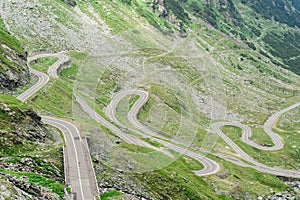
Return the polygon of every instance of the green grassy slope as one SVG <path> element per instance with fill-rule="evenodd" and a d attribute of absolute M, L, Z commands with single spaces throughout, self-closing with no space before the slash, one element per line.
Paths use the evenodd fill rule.
<path fill-rule="evenodd" d="M 145 9 L 142 15 L 150 24 L 162 31 L 162 25 L 170 27 L 174 30 L 174 26 L 186 33 L 186 30 L 190 28 L 194 17 L 207 22 L 217 29 L 238 39 L 245 43 L 251 49 L 256 50 L 257 46 L 264 49 L 281 61 L 276 64 L 292 71 L 297 74 L 300 74 L 299 69 L 299 54 L 300 48 L 298 44 L 299 38 L 299 32 L 295 27 L 300 27 L 299 17 L 300 13 L 298 5 L 300 4 L 298 0 L 293 1 L 290 3 L 280 0 L 273 3 L 270 1 L 250 1 L 244 0 L 240 1 L 236 0 L 206 1 L 182 0 L 178 1 L 168 0 L 163 3 L 150 1 L 148 5 L 154 12 L 156 16 L 150 13 L 147 15 Z M 142 3 L 138 6 L 134 1 L 130 1 L 129 6 L 136 5 L 137 11 L 142 7 Z M 158 23 L 154 19 L 158 17 L 164 23 Z M 165 11 L 159 11 L 157 7 L 164 7 Z M 274 25 L 272 29 L 267 29 L 270 24 Z M 255 38 L 261 38 L 257 42 Z M 287 25 L 288 27 L 283 27 Z"/>
<path fill-rule="evenodd" d="M 74 65 L 70 68 L 62 71 L 60 79 L 53 80 L 29 100 L 29 104 L 43 114 L 72 118 L 80 128 L 83 134 L 89 138 L 97 178 L 103 198 L 120 198 L 145 196 L 160 199 L 230 199 L 273 195 L 269 188 L 280 193 L 290 189 L 277 177 L 261 173 L 255 170 L 236 166 L 212 155 L 207 155 L 222 165 L 220 173 L 206 177 L 196 177 L 191 170 L 200 169 L 201 165 L 186 157 L 181 157 L 165 167 L 143 173 L 125 172 L 112 166 L 109 159 L 116 150 L 123 152 L 145 153 L 152 150 L 125 144 L 108 130 L 88 119 L 73 99 L 73 89 L 80 88 L 87 101 L 100 115 L 104 116 L 104 111 L 115 93 L 127 87 L 143 89 L 150 93 L 150 99 L 141 111 L 138 117 L 147 126 L 167 136 L 173 136 L 177 134 L 187 135 L 193 130 L 196 134 L 192 141 L 195 146 L 200 147 L 205 139 L 212 119 L 211 112 L 221 113 L 220 104 L 226 105 L 226 120 L 238 120 L 251 126 L 254 131 L 253 137 L 257 142 L 270 143 L 261 126 L 270 114 L 299 99 L 300 77 L 278 66 L 289 68 L 284 60 L 291 62 L 298 59 L 283 47 L 287 42 L 283 37 L 293 40 L 298 37 L 291 27 L 273 22 L 254 14 L 254 10 L 237 0 L 225 1 L 207 1 L 185 0 L 180 1 L 168 0 L 163 4 L 159 1 L 120 0 L 116 1 L 77 1 L 78 7 L 74 8 L 64 4 L 60 7 L 62 1 L 48 1 L 53 9 L 57 22 L 66 25 L 61 29 L 79 27 L 74 21 L 75 17 L 69 20 L 67 16 L 80 16 L 83 27 L 93 24 L 97 31 L 108 25 L 111 35 L 97 46 L 93 37 L 89 38 L 84 34 L 80 35 L 83 41 L 87 41 L 85 48 L 93 54 L 71 52 Z M 223 130 L 247 152 L 265 165 L 297 168 L 298 159 L 292 151 L 293 141 L 296 137 L 294 133 L 290 136 L 284 133 L 280 133 L 288 146 L 283 152 L 260 152 L 241 143 L 236 135 L 240 134 L 238 129 L 228 127 Z M 226 148 L 226 144 L 218 139 L 211 153 L 223 153 L 231 156 L 235 156 L 231 150 Z M 116 115 L 121 122 L 128 123 L 126 119 L 128 110 L 136 98 L 128 98 L 129 106 L 117 107 L 120 112 Z M 58 40 L 60 44 L 71 43 L 80 51 L 82 46 L 72 43 L 75 34 L 60 34 L 68 37 L 67 41 Z M 54 34 L 43 44 L 43 48 L 53 48 L 57 43 Z M 190 115 L 194 115 L 194 121 L 184 127 L 179 123 Z M 187 106 L 190 101 L 197 103 L 194 112 Z M 287 159 L 291 166 L 279 164 L 280 159 Z M 298 52 L 298 42 L 288 46 Z M 181 89 L 190 94 L 189 98 L 183 98 Z M 45 41 L 38 36 L 29 41 Z M 41 18 L 45 19 L 52 18 L 45 12 Z M 83 76 L 89 83 L 80 85 Z M 211 70 L 213 75 L 210 80 L 206 76 Z M 64 48 L 73 50 L 73 46 L 67 44 Z M 285 121 L 282 126 L 294 126 Z M 43 8 L 47 7 L 46 1 L 42 0 Z M 277 40 L 269 40 L 276 33 Z M 35 66 L 41 71 L 46 69 L 40 66 Z M 20 35 L 31 34 L 15 32 Z M 60 30 L 50 29 L 56 33 Z M 281 56 L 287 52 L 286 58 Z M 31 47 L 32 43 L 24 45 Z"/>
<path fill-rule="evenodd" d="M 6 29 L 4 23 L 0 17 L 0 80 L 1 78 L 0 86 L 0 90 L 7 89 L 11 90 L 20 85 L 24 85 L 28 81 L 29 77 L 28 69 L 26 65 L 26 56 L 17 39 L 10 34 Z"/>
<path fill-rule="evenodd" d="M 63 198 L 64 194 L 64 178 L 61 176 L 63 168 L 62 163 L 61 141 L 54 143 L 57 139 L 58 133 L 53 129 L 46 127 L 42 123 L 39 116 L 32 110 L 32 107 L 22 103 L 14 97 L 4 95 L 0 95 L 0 138 L 1 146 L 0 155 L 1 159 L 0 164 L 0 177 L 9 183 L 13 180 L 17 180 L 13 183 L 15 187 L 37 197 L 45 195 L 49 198 L 54 199 Z M 33 190 L 24 190 L 24 184 L 27 184 Z M 51 192 L 43 192 L 42 188 L 49 190 Z M 11 199 L 15 193 L 11 193 Z"/>

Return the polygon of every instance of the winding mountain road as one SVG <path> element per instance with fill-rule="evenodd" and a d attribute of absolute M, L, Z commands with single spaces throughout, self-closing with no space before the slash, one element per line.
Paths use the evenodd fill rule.
<path fill-rule="evenodd" d="M 139 97 L 130 110 L 127 115 L 128 121 L 135 127 L 135 132 L 145 137 L 150 137 L 165 147 L 161 148 L 155 147 L 144 141 L 131 135 L 125 133 L 120 129 L 108 121 L 98 114 L 79 97 L 75 95 L 76 100 L 84 111 L 92 118 L 96 121 L 109 129 L 127 143 L 151 148 L 164 153 L 170 155 L 166 148 L 170 149 L 179 153 L 189 156 L 202 163 L 205 167 L 201 170 L 195 171 L 195 175 L 203 176 L 217 173 L 220 169 L 218 163 L 198 153 L 188 150 L 188 147 L 184 147 L 182 142 L 174 140 L 172 142 L 167 142 L 166 139 L 155 132 L 149 129 L 137 119 L 137 115 L 148 100 L 148 93 L 141 90 L 125 90 L 115 95 L 115 96 L 106 110 L 105 114 L 119 126 L 124 127 L 115 117 L 117 106 L 121 99 L 129 95 L 138 95 Z M 61 119 L 46 116 L 42 116 L 42 121 L 58 128 L 63 133 L 66 143 L 65 155 L 66 159 L 65 163 L 66 169 L 66 182 L 71 185 L 73 191 L 76 195 L 77 199 L 84 200 L 94 199 L 98 192 L 95 178 L 87 147 L 82 139 L 78 130 L 71 122 Z M 239 147 L 226 135 L 220 130 L 224 126 L 235 126 L 242 129 L 242 141 L 249 145 L 261 150 L 281 150 L 284 146 L 280 137 L 271 130 L 278 119 L 283 113 L 300 106 L 300 102 L 272 115 L 266 122 L 264 126 L 265 133 L 269 135 L 275 146 L 263 146 L 251 140 L 252 133 L 249 127 L 238 122 L 217 122 L 212 125 L 212 130 L 216 133 L 242 158 L 252 164 L 245 163 L 220 154 L 216 155 L 231 162 L 244 167 L 251 167 L 259 171 L 276 175 L 290 177 L 300 178 L 300 172 L 291 170 L 274 168 L 266 166 L 256 161 Z M 68 61 L 68 57 L 60 52 L 56 54 L 38 54 L 28 59 L 28 62 L 43 57 L 57 57 L 58 59 L 53 65 L 49 67 L 48 75 L 30 68 L 30 71 L 38 77 L 38 82 L 33 86 L 18 97 L 18 99 L 24 102 L 45 85 L 49 80 L 49 76 L 56 78 L 60 77 L 57 72 L 62 64 Z"/>
<path fill-rule="evenodd" d="M 204 168 L 194 172 L 199 176 L 203 176 L 217 173 L 219 171 L 220 167 L 216 162 L 202 155 L 193 152 L 189 150 L 165 141 L 169 139 L 159 135 L 155 132 L 147 128 L 141 123 L 138 121 L 137 116 L 140 110 L 143 106 L 148 100 L 148 93 L 144 91 L 140 90 L 127 90 L 120 92 L 116 95 L 108 106 L 105 113 L 109 118 L 123 128 L 125 126 L 116 119 L 115 114 L 119 101 L 125 97 L 129 95 L 138 95 L 139 97 L 132 107 L 128 113 L 127 117 L 129 121 L 135 128 L 141 132 L 134 131 L 137 133 L 144 136 L 158 136 L 164 140 L 154 137 L 151 138 L 164 146 L 168 148 L 181 154 L 183 154 L 193 158 L 203 164 Z M 178 144 L 182 144 L 181 142 L 172 141 Z"/>
<path fill-rule="evenodd" d="M 149 148 L 153 149 L 157 151 L 160 151 L 168 156 L 171 156 L 171 154 L 163 149 L 161 148 L 156 147 L 142 140 L 130 135 L 125 133 L 121 130 L 109 122 L 101 116 L 84 102 L 81 98 L 75 95 L 76 100 L 80 105 L 83 110 L 84 111 L 93 119 L 97 122 L 104 126 L 110 130 L 127 143 L 135 145 Z"/>
<path fill-rule="evenodd" d="M 56 57 L 58 60 L 48 68 L 48 72 L 47 73 L 50 77 L 55 78 L 59 78 L 58 70 L 60 66 L 70 60 L 69 59 L 65 54 L 61 53 L 40 53 L 28 58 L 28 63 L 39 58 L 48 57 Z"/>
<path fill-rule="evenodd" d="M 146 142 L 142 140 L 122 132 L 120 129 L 113 125 L 98 114 L 91 108 L 86 104 L 85 104 L 83 100 L 78 97 L 76 97 L 79 103 L 85 112 L 87 112 L 90 116 L 91 117 L 99 123 L 111 130 L 113 133 L 117 134 L 120 138 L 129 143 L 137 145 L 154 149 L 166 154 L 167 155 L 171 155 L 159 148 L 153 146 Z M 200 162 L 204 165 L 204 168 L 195 172 L 197 175 L 202 176 L 213 174 L 217 173 L 218 172 L 220 168 L 218 164 L 214 161 L 202 155 L 194 153 L 186 148 L 184 148 L 177 146 L 173 144 L 157 138 L 151 138 L 154 140 L 158 142 L 167 148 L 177 152 L 181 154 L 184 154 L 191 157 Z M 113 102 L 117 103 L 116 101 Z"/>
<path fill-rule="evenodd" d="M 48 83 L 49 79 L 49 77 L 44 73 L 43 73 L 31 68 L 29 68 L 30 73 L 31 73 L 37 76 L 38 77 L 38 81 L 30 88 L 17 97 L 20 101 L 24 102 L 34 94 L 45 85 Z"/>
<path fill-rule="evenodd" d="M 66 179 L 66 183 L 71 186 L 72 190 L 76 195 L 76 199 L 85 200 L 92 200 L 98 194 L 94 191 L 97 190 L 97 186 L 95 185 L 93 172 L 91 164 L 88 157 L 89 156 L 87 148 L 84 143 L 83 139 L 81 138 L 80 133 L 75 125 L 67 121 L 60 119 L 44 116 L 42 116 L 42 121 L 47 124 L 49 124 L 59 129 L 63 133 L 66 144 L 66 147 L 64 152 L 66 160 L 65 165 L 66 173 L 65 171 Z"/>
<path fill-rule="evenodd" d="M 272 168 L 267 166 L 260 163 L 255 160 L 245 152 L 237 145 L 226 135 L 221 131 L 221 127 L 230 125 L 238 127 L 242 129 L 242 141 L 249 145 L 250 145 L 261 150 L 279 150 L 283 148 L 283 144 L 280 137 L 272 131 L 272 128 L 280 116 L 284 113 L 299 106 L 300 102 L 276 113 L 269 118 L 264 126 L 265 133 L 269 135 L 275 145 L 271 147 L 261 145 L 254 142 L 251 138 L 252 133 L 249 127 L 238 122 L 220 122 L 212 124 L 212 130 L 216 133 L 239 155 L 245 160 L 253 164 L 254 165 L 250 165 L 235 161 L 234 162 L 244 166 L 251 167 L 259 171 L 280 176 L 292 177 L 296 178 L 300 178 L 300 171 L 289 170 L 285 169 Z M 144 91 L 140 90 L 125 90 L 117 93 L 106 110 L 106 115 L 113 121 L 119 125 L 124 126 L 116 119 L 115 114 L 119 101 L 123 98 L 129 95 L 138 95 L 139 98 L 132 107 L 128 113 L 127 117 L 129 121 L 136 129 L 140 131 L 139 135 L 140 134 L 146 134 L 143 136 L 156 136 L 156 138 L 152 138 L 163 145 L 171 149 L 179 152 L 194 158 L 199 161 L 204 165 L 204 169 L 196 174 L 200 176 L 215 173 L 219 170 L 219 165 L 215 162 L 203 156 L 172 144 L 166 142 L 157 138 L 161 136 L 149 129 L 140 122 L 138 121 L 137 116 L 140 110 L 145 104 L 148 100 L 148 93 Z M 231 161 L 229 158 L 225 160 Z M 172 141 L 175 143 L 177 141 Z M 220 155 L 216 155 L 220 157 Z"/>
<path fill-rule="evenodd" d="M 66 146 L 64 153 L 65 153 L 65 166 L 66 184 L 71 186 L 72 192 L 74 195 L 74 199 L 81 200 L 90 200 L 95 199 L 95 197 L 98 193 L 97 185 L 94 173 L 92 164 L 90 161 L 90 155 L 86 145 L 86 142 L 81 138 L 80 133 L 75 125 L 68 121 L 51 117 L 46 116 L 42 116 L 42 121 L 47 124 L 51 125 L 59 129 L 63 134 L 65 140 Z M 24 102 L 44 86 L 49 81 L 49 77 L 44 73 L 38 71 L 31 68 L 29 68 L 31 73 L 32 73 L 38 77 L 38 82 L 33 86 L 29 89 L 17 97 L 20 101 Z M 47 53 L 45 54 L 39 54 L 29 58 L 28 63 L 38 58 L 47 57 L 57 57 L 58 59 L 54 64 L 49 67 L 48 72 L 49 76 L 54 78 L 58 78 L 59 76 L 57 72 L 59 67 L 69 59 L 66 55 L 60 53 L 52 54 Z"/>
<path fill-rule="evenodd" d="M 60 53 L 53 54 L 49 53 L 44 53 L 46 54 L 41 53 L 39 54 L 38 54 L 28 58 L 27 61 L 28 65 L 31 61 L 38 59 L 38 58 L 49 57 L 55 57 L 59 59 L 54 63 L 54 64 L 49 67 L 48 71 L 48 75 L 42 72 L 41 72 L 29 67 L 29 70 L 30 72 L 38 77 L 38 79 L 37 83 L 17 97 L 20 101 L 24 102 L 34 94 L 45 85 L 47 84 L 49 80 L 49 76 L 54 78 L 58 78 L 59 76 L 57 72 L 58 72 L 58 69 L 61 65 L 69 60 L 68 56 L 65 55 Z"/>

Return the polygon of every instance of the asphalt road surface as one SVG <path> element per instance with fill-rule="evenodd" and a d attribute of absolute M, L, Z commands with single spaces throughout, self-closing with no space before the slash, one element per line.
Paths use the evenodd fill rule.
<path fill-rule="evenodd" d="M 28 63 L 39 58 L 48 57 L 56 57 L 58 60 L 52 65 L 48 68 L 48 72 L 47 73 L 50 77 L 55 78 L 59 78 L 58 70 L 61 65 L 65 63 L 69 60 L 68 56 L 62 53 L 53 53 L 55 54 L 49 53 L 39 53 L 41 54 L 37 54 L 29 58 L 28 59 Z"/>
<path fill-rule="evenodd" d="M 255 160 L 245 152 L 239 147 L 227 136 L 221 131 L 221 127 L 228 125 L 236 126 L 242 128 L 242 131 L 244 127 L 241 127 L 240 124 L 224 122 L 220 122 L 212 125 L 212 130 L 220 136 L 233 150 L 245 160 L 253 164 L 254 165 L 248 165 L 248 167 L 251 167 L 265 173 L 267 173 L 280 176 L 291 177 L 296 178 L 300 178 L 300 171 L 291 170 L 276 168 L 269 167 L 260 163 Z"/>
<path fill-rule="evenodd" d="M 167 148 L 191 157 L 202 163 L 205 167 L 201 170 L 195 171 L 195 174 L 202 176 L 213 174 L 218 172 L 220 168 L 217 163 L 201 154 L 194 152 L 183 146 L 180 141 L 172 141 L 172 143 L 165 141 L 166 138 L 159 135 L 145 126 L 137 120 L 137 115 L 142 107 L 148 101 L 148 93 L 141 90 L 127 90 L 118 93 L 107 108 L 106 115 L 119 126 L 123 126 L 115 117 L 116 108 L 121 99 L 128 95 L 136 94 L 140 97 L 134 104 L 129 112 L 127 117 L 129 121 L 137 131 L 140 134 L 146 137 L 150 137 L 164 146 L 164 148 L 155 147 L 142 140 L 124 132 L 102 117 L 91 108 L 79 97 L 75 96 L 82 109 L 92 118 L 106 127 L 119 136 L 123 140 L 131 144 L 147 147 L 160 151 L 168 155 L 168 151 L 164 150 Z M 65 158 L 66 156 L 66 181 L 71 185 L 72 189 L 76 194 L 77 199 L 93 199 L 97 193 L 97 187 L 87 147 L 83 141 L 77 128 L 71 123 L 67 121 L 50 117 L 44 116 L 41 118 L 46 123 L 58 128 L 63 132 L 66 143 Z M 245 160 L 252 164 L 250 164 L 219 154 L 216 155 L 235 164 L 245 167 L 251 167 L 263 172 L 282 176 L 300 178 L 300 172 L 291 170 L 274 168 L 269 167 L 257 162 L 239 147 L 227 136 L 221 130 L 222 126 L 230 125 L 238 127 L 242 129 L 242 141 L 256 148 L 263 150 L 281 150 L 284 146 L 280 137 L 271 130 L 278 119 L 280 115 L 300 105 L 299 102 L 271 116 L 264 125 L 264 130 L 270 137 L 275 145 L 271 146 L 263 146 L 251 140 L 252 133 L 250 128 L 238 122 L 219 122 L 212 125 L 212 130 L 216 133 L 235 151 Z M 18 97 L 21 101 L 25 101 L 42 87 L 49 81 L 49 77 L 45 74 L 30 68 L 31 72 L 36 75 L 39 79 L 37 83 Z M 28 62 L 41 57 L 57 57 L 59 60 L 49 67 L 48 74 L 54 78 L 58 78 L 57 71 L 60 65 L 68 61 L 68 57 L 60 53 L 56 54 L 42 54 L 36 55 L 28 59 Z"/>
<path fill-rule="evenodd" d="M 216 162 L 204 156 L 205 155 L 198 154 L 187 149 L 171 143 L 165 141 L 167 138 L 159 135 L 146 127 L 141 123 L 137 120 L 137 115 L 140 110 L 147 101 L 148 99 L 148 93 L 144 91 L 140 90 L 126 90 L 117 94 L 113 99 L 107 108 L 105 113 L 110 119 L 118 124 L 118 125 L 123 126 L 120 122 L 116 119 L 115 114 L 117 106 L 120 100 L 126 96 L 131 95 L 138 95 L 139 99 L 135 102 L 131 109 L 128 113 L 127 117 L 129 121 L 136 129 L 141 132 L 134 131 L 137 133 L 146 137 L 151 136 L 156 136 L 151 138 L 169 149 L 188 156 L 193 158 L 203 164 L 204 168 L 194 172 L 199 176 L 203 176 L 217 173 L 221 167 Z M 172 142 L 182 145 L 183 143 L 179 141 L 172 140 Z M 157 137 L 159 137 L 165 140 L 162 140 Z"/>
<path fill-rule="evenodd" d="M 155 150 L 160 151 L 165 154 L 169 156 L 171 156 L 168 152 L 163 149 L 155 147 L 146 142 L 142 140 L 132 136 L 125 133 L 102 117 L 98 114 L 91 108 L 80 98 L 77 95 L 76 99 L 79 104 L 84 111 L 89 114 L 89 116 L 99 123 L 106 127 L 116 134 L 122 139 L 127 142 L 133 144 L 140 146 L 151 148 Z M 168 142 L 161 140 L 157 138 L 151 138 L 154 140 L 158 142 L 167 148 L 175 151 L 179 153 L 184 154 L 193 158 L 200 162 L 205 166 L 202 170 L 195 171 L 196 174 L 200 176 L 208 175 L 213 174 L 219 171 L 220 168 L 218 164 L 214 161 L 205 157 L 205 156 L 198 154 L 195 153 L 185 148 L 180 147 Z"/>
<path fill-rule="evenodd" d="M 41 53 L 28 58 L 27 63 L 29 63 L 32 61 L 38 59 L 36 58 L 49 57 L 55 57 L 59 59 L 53 64 L 53 65 L 49 67 L 48 71 L 48 75 L 42 72 L 36 70 L 32 68 L 29 68 L 30 72 L 38 77 L 38 82 L 26 91 L 17 97 L 20 101 L 24 102 L 34 94 L 45 85 L 47 84 L 49 80 L 49 76 L 54 78 L 58 78 L 59 77 L 57 72 L 59 67 L 64 63 L 68 61 L 69 59 L 66 55 L 59 53 L 53 54 L 47 53 L 43 54 Z"/>
<path fill-rule="evenodd" d="M 91 164 L 89 160 L 89 153 L 82 138 L 81 139 L 80 133 L 75 125 L 67 121 L 46 116 L 42 116 L 42 120 L 44 123 L 49 124 L 57 128 L 63 133 L 66 144 L 66 147 L 64 152 L 65 154 L 66 183 L 71 186 L 72 192 L 76 193 L 77 200 L 92 200 L 97 194 L 97 189 L 93 172 Z"/>
<path fill-rule="evenodd" d="M 96 180 L 94 173 L 92 164 L 86 141 L 83 141 L 78 130 L 75 125 L 67 121 L 62 119 L 58 119 L 51 117 L 43 116 L 42 121 L 47 124 L 57 127 L 63 133 L 66 145 L 65 152 L 65 164 L 64 162 L 65 167 L 66 183 L 70 185 L 74 195 L 74 199 L 81 200 L 90 200 L 94 199 L 98 192 Z M 45 85 L 49 81 L 49 77 L 44 73 L 38 71 L 31 68 L 29 68 L 31 73 L 37 76 L 39 80 L 36 84 L 19 96 L 17 98 L 23 102 L 24 102 L 30 97 L 34 94 Z M 59 77 L 57 71 L 60 66 L 67 61 L 68 61 L 68 57 L 63 54 L 60 53 L 56 54 L 39 54 L 29 58 L 28 63 L 38 58 L 45 57 L 56 57 L 59 59 L 53 65 L 48 68 L 48 73 L 51 77 L 55 78 Z"/>
<path fill-rule="evenodd" d="M 239 155 L 245 160 L 253 164 L 251 165 L 242 162 L 219 154 L 215 154 L 231 162 L 239 165 L 245 167 L 251 167 L 259 171 L 280 176 L 292 177 L 296 178 L 300 178 L 300 171 L 291 170 L 274 168 L 269 167 L 264 165 L 260 163 L 255 160 L 245 152 L 237 145 L 227 136 L 221 131 L 221 127 L 228 125 L 238 127 L 242 129 L 242 141 L 252 146 L 261 150 L 281 150 L 284 146 L 280 137 L 272 131 L 272 128 L 280 116 L 284 113 L 299 106 L 300 102 L 276 113 L 269 118 L 265 124 L 264 127 L 265 132 L 269 135 L 273 142 L 275 146 L 263 146 L 258 144 L 251 140 L 252 133 L 250 128 L 238 122 L 220 122 L 212 124 L 212 130 L 216 133 Z M 220 169 L 217 163 L 211 160 L 204 157 L 204 156 L 172 144 L 166 142 L 157 138 L 161 136 L 149 129 L 138 121 L 137 117 L 138 113 L 143 106 L 148 100 L 148 93 L 144 91 L 140 90 L 126 90 L 116 94 L 108 107 L 107 106 L 106 114 L 109 118 L 117 123 L 117 124 L 122 125 L 116 118 L 115 115 L 116 109 L 118 104 L 121 99 L 128 95 L 132 95 L 134 94 L 139 96 L 139 98 L 132 107 L 128 113 L 127 117 L 130 123 L 137 129 L 143 133 L 147 136 L 156 136 L 155 140 L 167 147 L 171 149 L 189 156 L 193 157 L 204 165 L 204 169 L 195 174 L 200 175 L 205 175 L 215 173 Z"/>
<path fill-rule="evenodd" d="M 45 85 L 48 83 L 49 79 L 49 77 L 44 73 L 43 73 L 31 68 L 29 68 L 30 72 L 37 76 L 38 78 L 38 80 L 36 84 L 35 84 L 30 88 L 17 97 L 20 101 L 24 102 L 34 94 Z"/>
<path fill-rule="evenodd" d="M 84 111 L 93 119 L 97 122 L 101 124 L 110 130 L 127 143 L 139 146 L 150 148 L 163 153 L 169 156 L 171 155 L 170 153 L 161 148 L 156 147 L 142 140 L 131 135 L 125 133 L 121 130 L 105 119 L 97 113 L 83 101 L 80 97 L 76 96 L 75 95 L 76 100 Z"/>

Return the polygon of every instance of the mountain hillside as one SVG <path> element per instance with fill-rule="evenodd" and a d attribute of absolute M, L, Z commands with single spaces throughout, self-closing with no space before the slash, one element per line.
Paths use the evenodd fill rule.
<path fill-rule="evenodd" d="M 0 181 L 1 185 L 0 194 L 1 198 L 8 199 L 38 199 L 42 198 L 53 199 L 60 199 L 63 195 L 64 182 L 61 170 L 62 157 L 61 156 L 61 149 L 55 147 L 54 142 L 56 139 L 55 134 L 41 122 L 41 118 L 34 112 L 30 106 L 21 103 L 13 97 L 5 95 L 0 95 L 0 140 L 1 144 L 0 157 Z"/>
<path fill-rule="evenodd" d="M 300 26 L 300 5 L 298 0 L 287 1 L 279 0 L 274 1 L 266 0 L 262 1 L 262 0 L 257 1 L 243 0 L 241 2 L 246 5 L 247 5 L 253 9 L 257 14 L 267 19 L 272 19 L 280 23 L 283 23 L 288 25 L 291 27 L 299 28 Z"/>
<path fill-rule="evenodd" d="M 299 44 L 300 34 L 299 30 L 300 24 L 300 12 L 299 8 L 300 0 L 288 1 L 279 0 L 275 1 L 249 1 L 245 0 L 239 1 L 228 0 L 212 1 L 207 0 L 203 1 L 183 0 L 178 1 L 172 0 L 161 0 L 159 1 L 148 1 L 150 7 L 158 17 L 162 18 L 169 22 L 185 33 L 187 29 L 195 17 L 208 23 L 217 29 L 242 41 L 255 51 L 258 47 L 262 53 L 266 51 L 278 59 L 274 63 L 290 70 L 300 75 L 299 64 L 300 66 L 299 54 L 300 48 Z M 129 1 L 133 4 L 134 1 Z"/>
<path fill-rule="evenodd" d="M 10 182 L 4 177 L 23 176 L 30 183 L 32 173 L 39 174 L 39 184 L 33 186 L 49 192 L 49 198 L 62 198 L 63 183 L 60 148 L 47 136 L 58 130 L 42 125 L 37 114 L 66 119 L 74 124 L 88 143 L 99 191 L 99 197 L 104 199 L 278 199 L 282 196 L 292 199 L 299 198 L 299 180 L 271 174 L 267 169 L 300 171 L 299 143 L 299 106 L 281 115 L 271 129 L 283 144 L 283 148 L 276 150 L 266 150 L 274 145 L 264 125 L 273 114 L 300 102 L 300 63 L 299 0 L 286 1 L 208 0 L 13 0 L 0 2 L 0 11 L 6 33 L 3 50 L 16 59 L 5 59 L 7 65 L 20 59 L 20 66 L 24 66 L 24 70 L 18 70 L 23 78 L 27 72 L 25 65 L 26 55 L 25 51 L 32 55 L 38 52 L 53 52 L 67 55 L 73 63 L 69 68 L 61 71 L 59 78 L 53 78 L 30 98 L 25 105 L 12 98 L 0 96 L 7 101 L 2 103 L 1 138 L 9 148 L 16 148 L 14 155 L 4 155 L 13 166 L 24 163 L 23 155 L 45 167 L 48 171 L 31 169 L 30 175 L 9 171 L 10 165 L 2 170 L 2 181 Z M 197 176 L 194 172 L 205 166 L 189 156 L 174 151 L 158 142 L 157 138 L 181 148 L 188 148 L 200 157 L 204 155 L 219 164 L 219 172 L 205 176 Z M 242 138 L 242 126 L 226 125 L 221 127 L 221 131 L 248 156 L 244 157 L 214 131 L 211 125 L 220 122 L 242 124 L 252 130 L 252 135 Z M 42 58 L 29 65 L 44 72 L 58 59 Z M 146 146 L 132 145 L 106 125 L 114 126 L 116 130 L 145 142 Z M 148 94 L 145 104 L 141 106 L 137 91 Z M 99 123 L 92 119 L 96 113 L 108 123 Z M 37 147 L 33 153 L 29 153 L 26 145 L 18 146 L 23 143 Z M 118 102 L 110 117 L 109 111 L 116 98 Z M 143 135 L 145 128 L 156 134 L 149 136 Z M 244 140 L 250 140 L 262 148 L 247 144 Z M 96 112 L 87 114 L 86 110 L 88 106 Z M 127 92 L 125 97 L 117 99 L 122 92 Z M 10 123 L 10 130 L 5 128 L 5 123 Z M 139 122 L 138 127 L 133 124 L 135 120 Z M 139 103 L 140 108 L 135 107 L 135 103 Z M 84 107 L 79 98 L 86 103 Z M 57 155 L 58 161 L 51 155 Z"/>
<path fill-rule="evenodd" d="M 17 87 L 26 84 L 29 80 L 29 73 L 28 69 L 26 65 L 26 54 L 20 45 L 18 40 L 7 31 L 3 22 L 0 17 L 0 50 L 1 54 L 0 57 L 0 92 L 4 89 L 12 90 Z"/>

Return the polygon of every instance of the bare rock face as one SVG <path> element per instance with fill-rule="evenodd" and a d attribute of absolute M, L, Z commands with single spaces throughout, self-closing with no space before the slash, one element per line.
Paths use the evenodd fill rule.
<path fill-rule="evenodd" d="M 5 148 L 7 151 L 15 146 L 24 147 L 28 144 L 37 144 L 46 143 L 51 140 L 51 133 L 46 128 L 41 120 L 41 117 L 37 115 L 37 113 L 33 111 L 31 107 L 21 103 L 14 97 L 6 95 L 0 95 L 0 116 L 1 114 L 0 123 L 0 143 L 3 148 L 0 152 L 4 153 Z"/>
<path fill-rule="evenodd" d="M 27 67 L 25 58 L 21 55 L 17 55 L 12 49 L 6 48 L 5 49 L 3 54 L 5 57 L 5 59 L 9 60 L 9 63 L 1 62 L 0 63 L 0 89 L 5 89 L 12 90 L 17 87 L 26 84 L 29 79 L 29 72 L 28 67 Z"/>
<path fill-rule="evenodd" d="M 168 10 L 166 8 L 165 0 L 153 0 L 151 4 L 150 5 L 151 9 L 152 7 L 153 12 L 157 12 L 159 13 L 159 17 L 161 17 L 166 18 L 168 15 Z"/>
<path fill-rule="evenodd" d="M 0 200 L 1 200 L 1 196 L 7 199 L 60 199 L 59 194 L 52 190 L 51 188 L 39 183 L 33 182 L 32 179 L 41 180 L 49 180 L 63 184 L 65 179 L 61 176 L 62 172 L 61 165 L 57 164 L 60 160 L 51 156 L 45 156 L 43 152 L 50 150 L 46 147 L 53 145 L 53 135 L 51 129 L 48 129 L 43 123 L 40 116 L 29 106 L 22 103 L 14 97 L 0 94 L 0 141 L 1 145 L 0 154 L 0 187 Z M 62 150 L 58 148 L 52 152 L 62 154 Z"/>
<path fill-rule="evenodd" d="M 158 17 L 162 18 L 166 21 L 173 25 L 180 33 L 181 36 L 183 37 L 187 36 L 186 35 L 185 31 L 182 26 L 182 19 L 178 18 L 172 11 L 170 7 L 165 0 L 154 0 L 150 1 L 149 5 L 153 12 L 157 14 L 158 16 Z M 177 9 L 182 11 L 184 13 L 186 12 L 179 6 L 178 5 Z"/>
<path fill-rule="evenodd" d="M 26 63 L 26 59 L 27 55 L 20 46 L 17 39 L 12 36 L 6 29 L 0 18 L 0 27 L 1 25 L 0 32 L 1 36 L 0 41 L 0 54 L 1 52 L 0 61 L 0 94 L 8 90 L 12 90 L 19 86 L 24 85 L 28 82 L 29 78 L 29 70 Z"/>
<path fill-rule="evenodd" d="M 42 142 L 46 140 L 47 136 L 49 134 L 42 124 L 40 116 L 39 116 L 32 110 L 23 110 L 20 108 L 10 108 L 8 105 L 4 103 L 0 103 L 0 111 L 4 113 L 7 117 L 7 121 L 10 125 L 10 129 L 8 130 L 1 130 L 0 133 L 0 137 L 2 136 L 6 138 L 7 142 L 12 144 L 13 145 L 18 145 L 22 144 L 24 140 L 27 140 L 35 142 Z"/>
<path fill-rule="evenodd" d="M 75 0 L 64 0 L 62 1 L 69 5 L 74 7 L 75 5 L 76 7 L 77 3 Z"/>
<path fill-rule="evenodd" d="M 26 196 L 17 188 L 10 182 L 5 179 L 5 178 L 0 176 L 0 199 L 13 199 L 26 200 Z"/>

